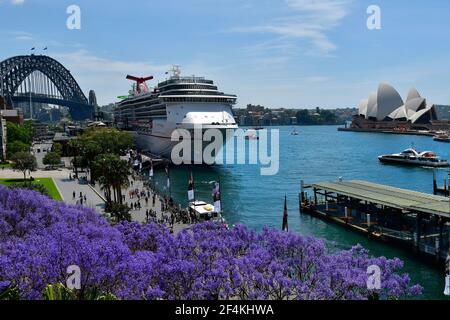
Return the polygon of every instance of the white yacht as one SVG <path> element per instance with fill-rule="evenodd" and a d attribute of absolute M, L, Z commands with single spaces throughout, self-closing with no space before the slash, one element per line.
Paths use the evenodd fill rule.
<path fill-rule="evenodd" d="M 435 153 L 430 151 L 420 152 L 416 151 L 413 147 L 400 153 L 392 154 L 382 155 L 378 157 L 381 163 L 385 163 L 402 164 L 419 166 L 432 167 L 448 167 L 449 165 L 448 160 L 441 160 Z"/>
<path fill-rule="evenodd" d="M 222 131 L 225 143 L 226 138 L 225 129 L 238 129 L 232 111 L 232 107 L 237 101 L 236 95 L 221 93 L 211 80 L 194 76 L 182 76 L 179 67 L 173 66 L 170 78 L 160 83 L 153 89 L 148 88 L 146 81 L 153 79 L 153 77 L 142 78 L 127 76 L 127 79 L 135 81 L 129 96 L 123 97 L 122 101 L 118 103 L 114 112 L 115 125 L 120 129 L 132 131 L 135 136 L 137 145 L 140 149 L 162 157 L 169 158 L 173 147 L 179 142 L 170 140 L 174 130 L 183 129 L 193 132 L 195 126 L 201 125 L 203 130 L 210 129 L 218 129 Z M 209 143 L 202 143 L 203 148 Z"/>

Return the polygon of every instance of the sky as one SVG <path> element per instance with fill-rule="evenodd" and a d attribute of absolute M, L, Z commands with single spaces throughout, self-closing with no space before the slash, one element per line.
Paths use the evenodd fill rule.
<path fill-rule="evenodd" d="M 32 47 L 36 47 L 36 54 L 46 54 L 58 60 L 70 70 L 86 95 L 90 89 L 95 89 L 99 105 L 117 101 L 117 96 L 126 94 L 130 87 L 125 75 L 156 76 L 148 85 L 154 85 L 166 77 L 165 73 L 173 65 L 180 65 L 183 75 L 205 76 L 215 81 L 221 91 L 238 95 L 238 108 L 250 103 L 276 108 L 329 108 L 354 107 L 383 81 L 392 84 L 405 99 L 410 87 L 415 87 L 430 103 L 449 104 L 450 98 L 450 0 L 413 1 L 409 0 L 186 0 L 111 1 L 101 0 L 0 0 L 0 61 L 15 55 L 29 54 Z M 377 5 L 381 11 L 381 30 L 367 29 L 367 7 Z M 66 22 L 69 17 L 66 9 L 71 5 L 78 5 L 81 13 L 81 29 L 68 30 Z"/>

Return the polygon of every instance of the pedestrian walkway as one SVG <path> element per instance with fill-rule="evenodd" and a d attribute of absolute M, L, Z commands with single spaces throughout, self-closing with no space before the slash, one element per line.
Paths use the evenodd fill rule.
<path fill-rule="evenodd" d="M 146 211 L 153 210 L 156 214 L 156 221 L 164 224 L 170 228 L 176 233 L 189 227 L 191 225 L 180 222 L 174 221 L 173 227 L 171 224 L 172 213 L 167 210 L 163 210 L 164 198 L 159 195 L 146 186 L 144 184 L 144 180 L 138 176 L 130 177 L 130 184 L 128 188 L 122 189 L 123 200 L 123 204 L 125 204 L 132 208 L 130 212 L 133 221 L 144 223 L 147 221 Z M 104 197 L 104 193 L 101 189 L 100 185 L 96 183 L 95 189 Z M 134 208 L 134 204 L 140 204 L 140 208 Z M 155 202 L 153 205 L 153 196 L 155 193 Z M 137 189 L 139 197 L 135 194 Z M 143 196 L 140 195 L 142 191 Z"/>
<path fill-rule="evenodd" d="M 63 198 L 64 202 L 71 204 L 76 204 L 91 208 L 103 214 L 105 208 L 105 204 L 104 200 L 89 185 L 85 183 L 81 183 L 76 179 L 69 179 L 69 172 L 66 178 L 62 177 L 53 178 Z"/>
<path fill-rule="evenodd" d="M 87 184 L 83 184 L 75 179 L 69 179 L 69 177 L 73 175 L 70 170 L 64 169 L 52 170 L 47 171 L 39 170 L 31 173 L 34 178 L 51 178 L 53 179 L 60 194 L 64 202 L 70 204 L 81 204 L 80 197 L 80 192 L 81 192 L 83 199 L 83 206 L 91 208 L 101 213 L 104 213 L 105 204 L 104 200 Z M 6 169 L 0 171 L 0 178 L 22 179 L 24 175 L 20 172 Z M 73 195 L 74 190 L 76 194 L 75 199 Z M 87 200 L 84 200 L 85 196 Z"/>
<path fill-rule="evenodd" d="M 62 169 L 58 170 L 46 171 L 39 170 L 32 173 L 33 178 L 41 178 L 48 177 L 53 179 L 64 202 L 68 204 L 81 205 L 95 210 L 101 214 L 105 214 L 105 199 L 104 194 L 99 185 L 91 186 L 85 182 L 73 178 L 73 172 L 67 169 Z M 140 202 L 141 206 L 140 209 L 134 209 L 130 210 L 132 221 L 143 223 L 147 221 L 146 210 L 153 210 L 156 214 L 155 221 L 164 224 L 170 228 L 176 233 L 190 227 L 191 225 L 178 221 L 174 221 L 173 227 L 171 221 L 172 213 L 167 210 L 162 210 L 164 198 L 155 193 L 155 203 L 153 206 L 153 194 L 152 190 L 144 185 L 144 181 L 138 176 L 130 177 L 130 184 L 129 188 L 121 190 L 124 197 L 123 203 L 129 205 Z M 8 169 L 0 170 L 0 178 L 23 178 L 22 173 Z M 145 192 L 148 202 L 145 201 L 145 196 L 143 197 L 131 196 L 130 191 L 136 190 Z"/>

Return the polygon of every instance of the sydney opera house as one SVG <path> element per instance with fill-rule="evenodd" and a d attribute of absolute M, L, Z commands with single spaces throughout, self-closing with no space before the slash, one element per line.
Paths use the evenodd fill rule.
<path fill-rule="evenodd" d="M 442 126 L 448 126 L 448 122 L 445 123 L 438 121 L 435 106 L 427 103 L 426 99 L 420 96 L 417 90 L 413 88 L 409 92 L 405 102 L 398 92 L 390 85 L 386 83 L 381 83 L 378 88 L 377 92 L 371 93 L 368 98 L 360 102 L 358 115 L 353 118 L 351 128 L 358 129 L 401 130 L 399 131 L 414 130 L 424 130 L 443 129 Z"/>

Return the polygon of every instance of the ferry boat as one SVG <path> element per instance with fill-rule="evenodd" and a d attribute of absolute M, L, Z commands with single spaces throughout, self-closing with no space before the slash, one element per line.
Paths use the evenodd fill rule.
<path fill-rule="evenodd" d="M 436 141 L 441 142 L 450 143 L 450 138 L 449 133 L 439 133 L 433 137 L 433 140 Z"/>
<path fill-rule="evenodd" d="M 441 160 L 434 152 L 428 151 L 423 152 L 419 152 L 412 148 L 410 148 L 400 153 L 392 154 L 382 155 L 378 157 L 380 162 L 385 163 L 400 164 L 420 166 L 433 167 L 448 167 L 449 165 L 448 160 Z"/>
<path fill-rule="evenodd" d="M 237 129 L 238 127 L 233 116 L 232 107 L 237 101 L 236 95 L 221 93 L 214 82 L 203 77 L 189 76 L 182 76 L 179 66 L 174 66 L 171 71 L 172 75 L 167 80 L 160 82 L 151 91 L 145 82 L 154 78 L 152 76 L 142 78 L 131 76 L 126 78 L 135 82 L 128 96 L 120 97 L 122 101 L 116 104 L 114 112 L 115 125 L 120 129 L 132 132 L 136 139 L 136 145 L 142 150 L 166 158 L 170 158 L 172 149 L 179 141 L 171 141 L 172 133 L 176 130 L 184 129 L 190 131 L 192 145 L 194 145 L 194 128 L 201 125 L 203 131 L 209 129 L 218 129 L 223 132 L 224 144 L 228 136 L 224 133 L 228 129 Z M 201 152 L 211 142 L 201 142 L 202 148 Z"/>

